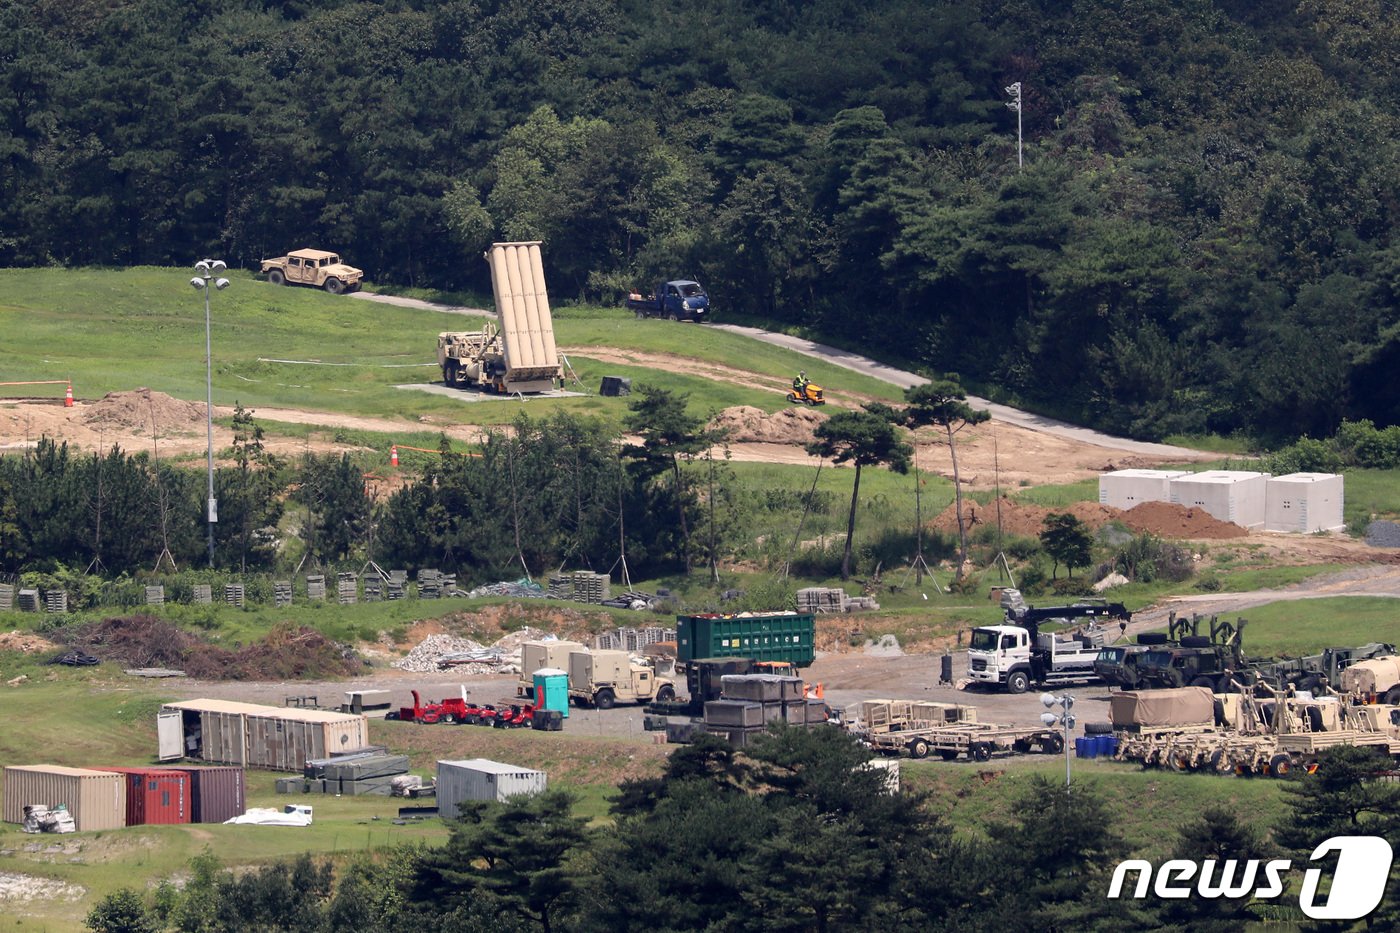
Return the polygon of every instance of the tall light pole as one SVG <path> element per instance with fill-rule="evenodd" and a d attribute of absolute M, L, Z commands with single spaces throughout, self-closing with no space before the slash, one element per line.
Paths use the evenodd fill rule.
<path fill-rule="evenodd" d="M 1011 101 L 1007 102 L 1006 106 L 1016 112 L 1017 116 L 1018 144 L 1018 170 L 1023 168 L 1022 147 L 1022 83 L 1018 81 L 1005 88 L 1006 93 L 1012 97 Z"/>
<path fill-rule="evenodd" d="M 1076 723 L 1076 717 L 1070 712 L 1074 703 L 1074 698 L 1067 694 L 1057 697 L 1049 693 L 1041 695 L 1041 701 L 1048 711 L 1041 714 L 1041 720 L 1048 728 L 1058 724 L 1063 726 L 1064 732 L 1063 742 L 1065 755 L 1066 779 L 1066 788 L 1069 789 L 1071 781 L 1070 734 Z M 1063 709 L 1060 714 L 1050 711 L 1057 704 Z"/>
<path fill-rule="evenodd" d="M 222 290 L 229 287 L 230 281 L 217 275 L 226 270 L 226 264 L 221 260 L 204 260 L 198 261 L 195 266 L 196 276 L 190 279 L 190 286 L 203 291 L 206 329 L 206 366 L 208 461 L 208 495 L 207 500 L 208 548 L 209 567 L 213 569 L 215 560 L 214 526 L 217 522 L 217 502 L 214 492 L 214 471 L 212 425 L 212 363 L 210 297 L 211 285 L 213 289 Z"/>

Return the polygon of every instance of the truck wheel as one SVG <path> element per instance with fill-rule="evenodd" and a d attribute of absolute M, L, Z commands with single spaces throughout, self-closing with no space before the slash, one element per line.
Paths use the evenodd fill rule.
<path fill-rule="evenodd" d="M 453 359 L 449 359 L 445 361 L 443 368 L 444 380 L 444 385 L 450 387 L 457 385 L 460 366 L 459 360 Z"/>
<path fill-rule="evenodd" d="M 929 753 L 929 744 L 925 739 L 919 738 L 915 738 L 909 742 L 908 748 L 911 758 L 918 759 L 925 759 Z"/>
<path fill-rule="evenodd" d="M 339 295 L 343 293 L 345 289 L 344 283 L 339 278 L 331 277 L 324 282 L 324 290 L 332 294 Z"/>
<path fill-rule="evenodd" d="M 671 322 L 678 322 L 680 317 L 674 312 L 669 312 L 667 315 L 667 320 Z"/>
<path fill-rule="evenodd" d="M 988 761 L 992 756 L 992 747 L 989 743 L 981 742 L 979 743 L 974 743 L 969 750 L 973 760 L 980 762 Z"/>
<path fill-rule="evenodd" d="M 1389 689 L 1384 696 L 1384 702 L 1388 705 L 1400 705 L 1400 684 Z"/>
<path fill-rule="evenodd" d="M 658 702 L 667 703 L 674 701 L 676 697 L 676 693 L 673 687 L 664 684 L 657 692 L 656 699 Z"/>
<path fill-rule="evenodd" d="M 1046 736 L 1042 743 L 1043 750 L 1048 754 L 1057 754 L 1064 750 L 1064 740 L 1059 734 L 1051 734 Z"/>
<path fill-rule="evenodd" d="M 1030 683 L 1028 675 L 1023 671 L 1014 671 L 1008 675 L 1006 683 L 1007 689 L 1010 693 L 1017 694 L 1025 693 L 1029 689 Z"/>
<path fill-rule="evenodd" d="M 639 320 L 644 319 L 647 317 L 646 313 L 642 311 L 638 310 L 634 312 L 635 318 Z"/>
<path fill-rule="evenodd" d="M 1283 777 L 1288 775 L 1292 769 L 1292 761 L 1289 755 L 1285 753 L 1280 753 L 1275 755 L 1270 759 L 1269 766 L 1269 773 L 1276 777 Z"/>
<path fill-rule="evenodd" d="M 283 286 L 287 284 L 285 275 L 282 270 L 278 269 L 269 270 L 268 277 L 268 282 L 276 286 Z"/>
<path fill-rule="evenodd" d="M 1167 757 L 1167 763 L 1171 771 L 1180 773 L 1191 770 L 1189 756 L 1182 752 L 1172 752 Z"/>
<path fill-rule="evenodd" d="M 601 710 L 605 710 L 613 708 L 616 701 L 615 694 L 609 688 L 598 691 L 594 698 L 594 704 L 597 709 Z"/>
<path fill-rule="evenodd" d="M 1313 675 L 1304 678 L 1297 686 L 1297 689 L 1307 691 L 1316 696 L 1321 689 L 1327 684 L 1323 677 L 1317 675 Z"/>
<path fill-rule="evenodd" d="M 1109 722 L 1086 722 L 1084 725 L 1084 733 L 1087 735 L 1108 735 L 1113 733 L 1114 729 L 1113 724 Z"/>

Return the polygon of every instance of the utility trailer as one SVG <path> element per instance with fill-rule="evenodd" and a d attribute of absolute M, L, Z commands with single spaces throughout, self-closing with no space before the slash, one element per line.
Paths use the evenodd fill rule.
<path fill-rule="evenodd" d="M 540 241 L 495 243 L 484 256 L 490 265 L 497 312 L 497 323 L 486 323 L 480 331 L 439 333 L 436 357 L 447 387 L 471 387 L 503 394 L 544 392 L 553 389 L 564 373 L 556 344 L 540 254 Z"/>
<path fill-rule="evenodd" d="M 898 754 L 905 750 L 913 759 L 923 759 L 933 752 L 947 762 L 963 757 L 976 761 L 986 761 L 998 754 L 1025 754 L 1036 748 L 1047 754 L 1056 754 L 1064 750 L 1063 736 L 1058 732 L 1040 727 L 1023 727 L 992 723 L 963 722 L 948 724 L 931 724 L 911 729 L 881 733 L 868 733 L 859 738 L 875 751 L 887 754 Z"/>

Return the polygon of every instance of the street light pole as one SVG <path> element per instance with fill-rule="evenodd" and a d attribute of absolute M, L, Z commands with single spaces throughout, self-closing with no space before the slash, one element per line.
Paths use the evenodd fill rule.
<path fill-rule="evenodd" d="M 190 285 L 203 292 L 206 330 L 206 384 L 207 404 L 206 411 L 207 435 L 208 493 L 206 507 L 206 514 L 208 526 L 208 551 L 209 567 L 213 570 L 215 559 L 214 526 L 217 522 L 217 502 L 214 492 L 214 473 L 212 423 L 212 353 L 210 299 L 211 284 L 215 290 L 224 290 L 231 282 L 226 278 L 216 276 L 226 270 L 226 264 L 221 260 L 204 259 L 195 264 L 196 276 L 190 279 Z"/>
<path fill-rule="evenodd" d="M 1018 170 L 1023 168 L 1022 147 L 1022 83 L 1018 81 L 1005 88 L 1006 93 L 1013 99 L 1005 105 L 1017 113 L 1018 144 Z"/>
<path fill-rule="evenodd" d="M 1057 697 L 1049 693 L 1041 695 L 1041 701 L 1048 711 L 1041 714 L 1041 720 L 1048 728 L 1058 724 L 1063 726 L 1066 776 L 1066 790 L 1070 788 L 1071 780 L 1070 734 L 1076 723 L 1076 718 L 1071 711 L 1074 704 L 1074 698 L 1068 694 Z M 1049 711 L 1058 704 L 1063 711 L 1059 714 Z"/>

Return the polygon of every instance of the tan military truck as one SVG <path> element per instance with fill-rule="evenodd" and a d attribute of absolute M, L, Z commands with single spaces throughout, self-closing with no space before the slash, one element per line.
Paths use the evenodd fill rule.
<path fill-rule="evenodd" d="M 568 670 L 568 661 L 570 653 L 586 649 L 585 645 L 577 642 L 561 640 L 540 640 L 522 642 L 521 649 L 520 678 L 517 685 L 517 697 L 533 697 L 534 691 L 533 675 L 535 671 L 546 668 Z"/>
<path fill-rule="evenodd" d="M 308 248 L 303 248 L 274 259 L 261 260 L 261 271 L 270 283 L 276 285 L 298 284 L 321 288 L 332 294 L 341 294 L 359 290 L 363 276 L 363 271 L 343 263 L 336 253 Z"/>
<path fill-rule="evenodd" d="M 633 658 L 629 652 L 620 650 L 604 650 L 592 651 L 585 649 L 571 652 L 568 659 L 569 695 L 576 705 L 610 709 L 618 702 L 641 703 L 674 701 L 676 694 L 675 686 L 669 679 L 658 676 L 653 665 Z"/>

